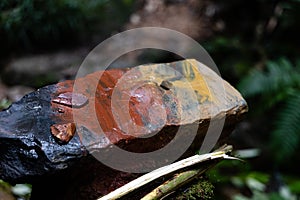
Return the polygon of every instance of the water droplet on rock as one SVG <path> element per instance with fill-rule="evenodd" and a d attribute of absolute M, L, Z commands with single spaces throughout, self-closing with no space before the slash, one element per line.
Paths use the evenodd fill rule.
<path fill-rule="evenodd" d="M 67 123 L 63 124 L 55 124 L 50 127 L 52 135 L 62 143 L 68 143 L 73 137 L 76 131 L 76 128 L 75 123 Z"/>
<path fill-rule="evenodd" d="M 79 93 L 65 92 L 60 94 L 51 101 L 53 102 L 67 106 L 77 108 L 79 108 L 83 106 L 88 102 L 88 98 L 84 95 Z"/>

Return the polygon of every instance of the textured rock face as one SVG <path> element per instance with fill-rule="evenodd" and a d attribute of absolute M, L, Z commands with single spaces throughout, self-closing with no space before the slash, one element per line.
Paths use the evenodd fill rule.
<path fill-rule="evenodd" d="M 0 178 L 11 182 L 18 181 L 22 181 L 28 177 L 32 177 L 68 167 L 71 160 L 82 156 L 83 154 L 78 136 L 75 136 L 72 141 L 65 145 L 58 144 L 50 134 L 50 127 L 54 122 L 52 118 L 53 114 L 53 110 L 51 108 L 51 93 L 56 90 L 56 86 L 51 85 L 29 94 L 25 96 L 19 101 L 15 103 L 7 110 L 0 112 L 0 147 L 1 151 L 0 160 Z"/>
<path fill-rule="evenodd" d="M 185 60 L 172 63 L 139 66 L 132 69 L 118 69 L 92 73 L 75 81 L 67 81 L 44 87 L 23 97 L 20 101 L 15 103 L 7 110 L 0 112 L 0 178 L 12 182 L 35 182 L 46 176 L 60 174 L 60 179 L 63 180 L 62 172 L 71 176 L 76 175 L 76 179 L 80 180 L 86 174 L 97 171 L 97 177 L 90 177 L 87 184 L 106 181 L 108 185 L 113 172 L 105 180 L 99 170 L 108 169 L 100 163 L 91 164 L 95 159 L 87 161 L 91 152 L 105 152 L 104 156 L 108 157 L 113 144 L 126 150 L 139 153 L 152 151 L 162 148 L 174 138 L 179 127 L 183 129 L 182 139 L 189 137 L 190 132 L 194 127 L 198 128 L 197 135 L 191 148 L 199 148 L 207 131 L 211 118 L 226 119 L 223 137 L 229 132 L 247 110 L 247 104 L 238 92 L 209 68 L 194 60 Z M 99 184 L 97 189 L 93 188 L 100 194 L 108 193 L 107 187 Z M 90 167 L 82 163 L 89 163 Z M 79 168 L 85 166 L 83 170 Z"/>

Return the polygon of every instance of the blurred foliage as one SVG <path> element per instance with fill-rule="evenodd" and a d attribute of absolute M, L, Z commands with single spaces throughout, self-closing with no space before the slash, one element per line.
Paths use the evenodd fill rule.
<path fill-rule="evenodd" d="M 281 164 L 288 159 L 295 157 L 300 143 L 300 111 L 298 108 L 300 104 L 300 60 L 299 53 L 300 49 L 299 30 L 300 13 L 299 15 L 300 4 L 299 0 L 276 1 L 266 0 L 260 0 L 245 2 L 234 0 L 230 0 L 231 4 L 215 0 L 214 2 L 222 8 L 220 12 L 216 14 L 216 22 L 220 21 L 224 23 L 224 30 L 219 33 L 209 41 L 204 44 L 207 51 L 211 53 L 220 70 L 223 77 L 231 83 L 237 86 L 249 103 L 251 120 L 258 120 L 262 118 L 269 118 L 270 122 L 264 125 L 270 132 L 260 132 L 269 138 L 268 146 L 270 155 L 277 164 Z M 276 120 L 271 120 L 274 114 Z M 267 115 L 271 113 L 272 117 Z"/>
<path fill-rule="evenodd" d="M 130 13 L 133 2 L 132 0 L 111 1 L 105 0 L 92 0 L 88 1 L 82 0 L 54 0 L 50 1 L 36 0 L 2 0 L 0 3 L 0 40 L 2 53 L 6 54 L 11 51 L 17 51 L 21 49 L 30 50 L 35 48 L 48 50 L 54 47 L 61 47 L 64 45 L 73 45 L 83 38 L 87 37 L 90 42 L 92 32 L 103 33 L 114 25 L 124 22 Z"/>
<path fill-rule="evenodd" d="M 263 68 L 268 60 L 275 60 L 279 57 L 285 57 L 293 61 L 299 57 L 300 46 L 299 33 L 299 26 L 300 16 L 299 12 L 300 6 L 300 1 L 296 0 L 289 0 L 285 1 L 275 0 L 262 0 L 248 1 L 230 0 L 225 2 L 220 0 L 213 0 L 217 6 L 215 18 L 216 23 L 223 24 L 223 29 L 215 34 L 215 36 L 202 44 L 211 55 L 221 71 L 222 76 L 232 84 L 237 84 L 242 77 L 246 76 L 249 71 L 253 68 Z"/>
<path fill-rule="evenodd" d="M 250 74 L 241 81 L 239 88 L 243 95 L 246 97 L 260 96 L 260 98 L 256 98 L 257 102 L 263 105 L 263 109 L 269 109 L 276 106 L 277 120 L 274 121 L 274 129 L 271 135 L 270 142 L 271 147 L 274 157 L 277 162 L 281 162 L 294 156 L 300 143 L 300 111 L 297 109 L 300 104 L 300 61 L 294 66 L 289 60 L 282 58 L 276 61 L 268 61 L 266 64 L 266 69 L 261 70 L 257 69 L 252 70 Z M 284 103 L 284 107 L 280 104 L 278 103 Z"/>
<path fill-rule="evenodd" d="M 17 199 L 29 200 L 31 196 L 32 189 L 32 185 L 28 184 L 17 184 L 11 187 L 12 194 L 13 193 L 15 196 L 19 197 Z"/>
<path fill-rule="evenodd" d="M 256 199 L 263 200 L 296 200 L 296 196 L 290 192 L 289 187 L 285 185 L 280 186 L 279 191 L 274 192 L 274 191 L 267 192 L 266 193 L 268 181 L 264 183 L 259 180 L 264 175 L 260 173 L 259 176 L 255 177 L 249 177 L 251 176 L 244 177 L 244 180 L 239 177 L 234 177 L 232 180 L 233 185 L 239 188 L 247 187 L 249 189 L 251 193 L 251 198 L 246 195 L 238 194 L 233 197 L 233 200 L 258 200 Z"/>
<path fill-rule="evenodd" d="M 9 100 L 5 99 L 1 99 L 0 102 L 0 111 L 7 108 L 11 105 L 11 102 Z"/>
<path fill-rule="evenodd" d="M 45 45 L 51 44 L 50 42 L 56 43 L 63 42 L 64 38 L 70 37 L 74 39 L 79 36 L 78 34 L 86 28 L 86 21 L 91 20 L 94 16 L 92 15 L 98 8 L 101 13 L 101 2 L 98 6 L 91 8 L 89 5 L 85 7 L 86 1 L 78 0 L 73 1 L 67 0 L 42 1 L 38 0 L 26 0 L 22 1 L 14 0 L 15 1 L 5 0 L 0 2 L 1 16 L 1 22 L 0 20 L 2 39 L 1 43 L 5 43 L 8 47 L 10 43 L 14 46 L 20 43 L 27 48 L 36 43 L 47 44 Z M 90 4 L 96 3 L 93 0 L 92 3 L 87 3 Z"/>
<path fill-rule="evenodd" d="M 299 38 L 300 6 L 300 0 L 273 1 L 259 0 L 246 2 L 231 0 L 232 5 L 223 2 L 223 8 L 216 20 L 224 21 L 225 29 L 203 45 L 210 52 L 218 66 L 223 77 L 238 88 L 246 99 L 249 105 L 248 122 L 253 122 L 248 133 L 258 140 L 264 135 L 265 142 L 261 141 L 264 145 L 255 147 L 264 148 L 262 153 L 263 159 L 255 162 L 263 162 L 266 167 L 256 165 L 250 160 L 248 164 L 244 164 L 235 162 L 212 169 L 210 178 L 217 183 L 216 187 L 223 187 L 229 183 L 240 192 L 244 190 L 244 194 L 235 195 L 235 200 L 264 199 L 293 199 L 295 195 L 285 196 L 278 190 L 272 192 L 249 187 L 247 179 L 254 180 L 266 187 L 271 180 L 272 170 L 277 169 L 280 174 L 293 174 L 289 179 L 283 175 L 284 191 L 290 190 L 292 194 L 300 195 L 299 177 L 294 174 L 298 171 L 294 161 L 299 157 L 298 152 L 300 144 L 300 95 L 300 42 Z M 264 121 L 263 127 L 254 127 L 257 121 Z M 270 171 L 262 172 L 256 172 L 263 168 Z M 214 1 L 222 5 L 219 0 Z"/>
<path fill-rule="evenodd" d="M 271 140 L 271 146 L 273 151 L 275 152 L 274 155 L 277 161 L 284 165 L 287 159 L 289 160 L 294 157 L 298 157 L 298 153 L 300 141 L 300 113 L 299 109 L 300 101 L 300 89 L 297 94 L 291 94 L 285 102 L 286 104 L 283 109 L 278 111 L 278 118 L 275 122 L 275 130 L 273 130 Z"/>
<path fill-rule="evenodd" d="M 300 194 L 299 180 L 295 177 L 284 176 L 282 177 L 275 171 L 271 175 L 265 172 L 256 171 L 252 167 L 249 162 L 245 163 L 240 161 L 226 161 L 220 163 L 215 167 L 208 171 L 207 175 L 214 185 L 217 190 L 216 194 L 219 195 L 217 198 L 223 199 L 226 192 L 231 188 L 232 193 L 230 195 L 230 199 L 237 200 L 257 200 L 255 199 L 264 200 L 291 200 L 296 199 L 296 195 Z M 224 184 L 226 186 L 224 189 Z"/>
<path fill-rule="evenodd" d="M 6 197 L 5 195 L 6 198 L 12 199 L 25 200 L 29 200 L 31 195 L 32 187 L 31 185 L 27 184 L 17 184 L 13 186 L 8 183 L 1 180 L 0 181 L 0 192 L 5 193 Z M 2 196 L 0 195 L 1 198 L 2 197 L 4 197 L 4 196 Z M 2 199 L 5 200 L 7 199 Z"/>

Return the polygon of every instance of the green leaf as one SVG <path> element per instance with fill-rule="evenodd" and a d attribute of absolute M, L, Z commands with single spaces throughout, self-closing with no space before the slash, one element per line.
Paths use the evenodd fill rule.
<path fill-rule="evenodd" d="M 291 157 L 297 148 L 300 142 L 300 111 L 298 110 L 300 103 L 300 93 L 292 95 L 287 99 L 285 107 L 280 112 L 277 120 L 275 129 L 272 133 L 272 137 L 271 148 L 275 152 L 276 158 L 275 158 L 279 163 Z"/>

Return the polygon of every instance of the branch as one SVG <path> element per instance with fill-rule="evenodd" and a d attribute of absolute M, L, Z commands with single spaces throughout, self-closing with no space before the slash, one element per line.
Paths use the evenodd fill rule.
<path fill-rule="evenodd" d="M 225 154 L 232 150 L 232 146 L 226 146 L 226 145 L 214 152 L 200 155 L 195 155 L 166 166 L 159 168 L 140 177 L 115 190 L 108 194 L 98 199 L 99 200 L 111 200 L 119 198 L 145 185 L 161 177 L 169 174 L 174 173 L 185 168 L 190 167 L 208 160 L 225 159 L 238 159 Z M 181 176 L 186 177 L 183 180 L 193 176 L 201 171 L 201 169 L 197 169 L 199 170 L 194 170 L 188 171 Z"/>

